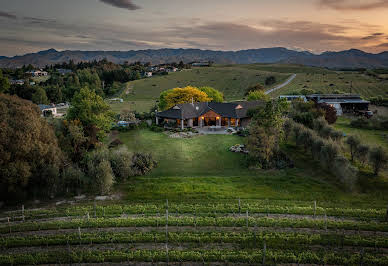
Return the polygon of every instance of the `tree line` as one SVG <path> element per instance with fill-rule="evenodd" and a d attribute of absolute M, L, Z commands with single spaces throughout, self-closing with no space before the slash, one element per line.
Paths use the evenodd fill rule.
<path fill-rule="evenodd" d="M 133 176 L 145 174 L 157 165 L 151 154 L 131 153 L 123 147 L 108 149 L 104 140 L 111 127 L 114 120 L 114 114 L 101 96 L 94 91 L 85 86 L 75 93 L 65 120 L 61 119 L 48 119 L 42 118 L 39 108 L 31 102 L 20 98 L 15 95 L 0 94 L 0 119 L 1 123 L 0 132 L 0 200 L 21 200 L 29 198 L 54 197 L 54 196 L 86 192 L 101 194 L 109 193 L 114 183 L 120 183 Z"/>

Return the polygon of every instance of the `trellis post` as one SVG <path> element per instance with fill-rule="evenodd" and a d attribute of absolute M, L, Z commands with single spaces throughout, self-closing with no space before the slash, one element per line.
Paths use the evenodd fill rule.
<path fill-rule="evenodd" d="M 168 243 L 168 208 L 166 211 L 166 229 L 165 227 L 166 231 L 166 243 Z"/>
<path fill-rule="evenodd" d="M 266 242 L 264 239 L 263 246 L 263 256 L 262 265 L 265 265 L 266 249 Z"/>
<path fill-rule="evenodd" d="M 25 221 L 24 208 L 24 203 L 22 206 L 22 217 L 23 223 Z"/>
<path fill-rule="evenodd" d="M 247 209 L 246 211 L 246 224 L 247 230 L 249 227 L 249 213 Z"/>
<path fill-rule="evenodd" d="M 314 202 L 314 219 L 316 216 L 316 206 L 317 208 L 316 199 Z"/>

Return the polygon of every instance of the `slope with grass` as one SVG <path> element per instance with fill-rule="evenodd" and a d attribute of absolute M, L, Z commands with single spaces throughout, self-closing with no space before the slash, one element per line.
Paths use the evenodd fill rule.
<path fill-rule="evenodd" d="M 375 194 L 361 194 L 356 198 L 351 194 L 342 191 L 342 187 L 334 182 L 335 178 L 323 170 L 303 152 L 295 152 L 295 147 L 288 145 L 283 148 L 292 156 L 295 163 L 295 168 L 276 171 L 253 170 L 247 168 L 244 155 L 227 151 L 233 144 L 244 143 L 245 139 L 240 137 L 227 135 L 207 135 L 186 139 L 179 139 L 169 138 L 166 134 L 152 132 L 147 130 L 140 130 L 120 134 L 120 138 L 130 151 L 136 151 L 151 152 L 159 163 L 157 168 L 148 176 L 135 178 L 121 188 L 129 200 L 135 200 L 140 198 L 149 199 L 197 199 L 234 198 L 238 197 L 249 198 L 255 198 L 307 200 L 321 199 L 327 201 L 333 200 L 340 201 L 349 201 L 370 198 L 384 200 L 380 195 L 380 191 Z"/>
<path fill-rule="evenodd" d="M 218 65 L 206 68 L 194 68 L 190 70 L 185 70 L 164 76 L 154 76 L 150 78 L 129 82 L 127 87 L 120 96 L 126 102 L 112 104 L 112 108 L 118 112 L 124 108 L 134 110 L 140 112 L 147 112 L 157 103 L 160 93 L 165 90 L 177 87 L 184 87 L 189 85 L 196 86 L 211 86 L 223 92 L 225 96 L 226 101 L 242 100 L 247 88 L 258 83 L 265 84 L 265 79 L 270 76 L 275 76 L 277 83 L 264 87 L 268 90 L 273 88 L 289 79 L 293 74 L 297 74 L 295 79 L 286 86 L 285 86 L 269 94 L 273 97 L 283 94 L 287 94 L 300 91 L 304 89 L 311 89 L 317 92 L 327 93 L 342 92 L 347 93 L 351 92 L 360 94 L 365 98 L 381 95 L 386 96 L 388 84 L 388 80 L 373 76 L 366 75 L 355 71 L 349 71 L 343 72 L 330 70 L 322 68 L 296 65 L 282 64 L 251 64 L 249 65 Z"/>
<path fill-rule="evenodd" d="M 229 152 L 227 148 L 237 143 L 244 143 L 245 139 L 230 135 L 206 135 L 182 139 L 171 138 L 163 133 L 157 133 L 145 129 L 120 133 L 120 138 L 131 152 L 151 152 L 160 164 L 149 176 L 133 177 L 126 183 L 116 187 L 116 194 L 121 194 L 121 199 L 94 203 L 92 198 L 71 200 L 67 203 L 42 206 L 26 205 L 25 210 L 0 211 L 0 265 L 29 265 L 52 264 L 89 263 L 94 265 L 121 264 L 156 264 L 160 263 L 200 265 L 211 263 L 232 265 L 281 264 L 388 265 L 388 224 L 385 220 L 387 194 L 382 192 L 388 185 L 361 193 L 347 193 L 324 171 L 306 155 L 291 144 L 282 147 L 294 160 L 296 168 L 270 171 L 246 169 L 244 155 Z"/>
<path fill-rule="evenodd" d="M 223 92 L 226 100 L 229 101 L 243 99 L 247 88 L 258 83 L 264 84 L 267 77 L 271 76 L 275 76 L 278 85 L 288 79 L 291 74 L 270 72 L 263 70 L 252 69 L 242 65 L 228 65 L 226 66 L 218 66 L 202 68 L 194 68 L 190 70 L 185 70 L 167 75 L 163 76 L 154 76 L 150 78 L 138 80 L 129 83 L 128 89 L 124 90 L 121 96 L 124 99 L 128 106 L 132 106 L 134 110 L 148 111 L 157 101 L 161 92 L 175 87 L 196 86 L 211 86 Z M 269 89 L 277 84 L 265 87 Z M 119 108 L 117 103 L 115 109 Z M 125 107 L 125 104 L 120 105 Z"/>

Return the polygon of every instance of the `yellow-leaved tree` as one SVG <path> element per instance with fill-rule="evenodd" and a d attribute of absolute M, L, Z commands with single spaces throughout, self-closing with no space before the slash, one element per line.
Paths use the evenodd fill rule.
<path fill-rule="evenodd" d="M 163 111 L 164 110 L 168 109 L 178 104 L 194 102 L 208 102 L 212 100 L 206 93 L 202 91 L 195 87 L 189 86 L 182 88 L 175 88 L 171 90 L 166 91 L 163 96 L 163 101 L 161 98 L 160 107 Z"/>

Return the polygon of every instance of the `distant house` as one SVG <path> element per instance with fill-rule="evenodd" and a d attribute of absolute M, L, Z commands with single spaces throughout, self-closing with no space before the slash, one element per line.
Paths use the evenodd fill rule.
<path fill-rule="evenodd" d="M 47 76 L 48 74 L 48 72 L 39 70 L 33 70 L 31 71 L 27 71 L 26 74 L 31 75 L 33 77 Z"/>
<path fill-rule="evenodd" d="M 49 105 L 45 105 L 39 104 L 41 105 L 38 105 L 42 113 L 42 116 L 46 116 L 52 114 L 50 115 L 57 116 L 57 108 L 54 106 Z"/>
<path fill-rule="evenodd" d="M 114 102 L 118 102 L 122 103 L 125 101 L 121 98 L 113 98 L 109 99 L 109 101 Z"/>
<path fill-rule="evenodd" d="M 177 68 L 173 67 L 168 67 L 170 68 L 166 68 L 166 72 L 176 72 L 179 70 Z"/>
<path fill-rule="evenodd" d="M 67 74 L 72 73 L 72 70 L 68 69 L 57 69 L 57 72 L 62 75 L 66 75 Z"/>
<path fill-rule="evenodd" d="M 153 73 L 151 72 L 145 72 L 144 75 L 144 77 L 152 77 Z"/>
<path fill-rule="evenodd" d="M 191 64 L 193 65 L 191 66 L 196 67 L 209 67 L 211 65 L 210 62 L 195 62 Z"/>
<path fill-rule="evenodd" d="M 186 127 L 199 127 L 199 128 L 211 126 L 220 127 L 245 127 L 250 123 L 250 118 L 248 115 L 248 110 L 264 105 L 264 102 L 260 101 L 243 101 L 239 102 L 226 103 L 208 102 L 200 102 L 179 104 L 165 111 L 156 113 L 156 123 L 164 122 L 171 124 L 182 129 Z"/>
<path fill-rule="evenodd" d="M 339 117 L 345 113 L 353 113 L 357 111 L 367 111 L 369 107 L 370 102 L 362 99 L 360 95 L 350 94 L 315 94 L 311 95 L 307 95 L 306 98 L 315 102 L 319 104 L 327 104 L 335 108 Z"/>
<path fill-rule="evenodd" d="M 22 79 L 18 80 L 10 80 L 10 84 L 13 85 L 24 85 L 25 81 Z"/>

